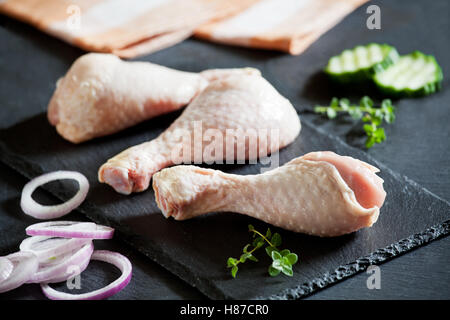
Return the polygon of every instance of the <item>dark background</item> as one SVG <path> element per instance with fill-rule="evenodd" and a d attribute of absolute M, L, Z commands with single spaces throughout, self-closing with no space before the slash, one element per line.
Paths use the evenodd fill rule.
<path fill-rule="evenodd" d="M 353 123 L 338 123 L 327 121 L 308 112 L 315 103 L 328 103 L 332 96 L 344 94 L 355 99 L 362 94 L 356 90 L 346 90 L 332 86 L 320 71 L 330 55 L 368 41 L 385 42 L 395 45 L 402 55 L 416 49 L 435 56 L 442 67 L 445 76 L 449 73 L 448 56 L 449 4 L 445 1 L 400 1 L 394 2 L 372 2 L 381 6 L 382 30 L 366 30 L 365 25 L 365 5 L 357 10 L 335 28 L 326 34 L 301 56 L 295 57 L 279 53 L 228 47 L 192 40 L 152 55 L 150 61 L 185 70 L 194 70 L 201 60 L 203 68 L 256 65 L 280 92 L 289 98 L 301 114 L 302 119 L 306 119 L 325 130 L 338 135 L 349 144 L 357 147 L 361 145 L 362 137 Z M 394 102 L 398 108 L 396 124 L 387 127 L 388 142 L 370 149 L 369 154 L 395 171 L 407 176 L 445 200 L 450 200 L 449 101 L 448 80 L 444 80 L 442 91 L 434 96 L 418 99 L 404 99 Z M 0 85 L 0 125 L 3 130 L 23 120 L 23 110 L 30 103 L 34 105 L 31 109 L 45 111 L 48 100 L 54 88 L 54 82 L 39 80 L 41 74 L 44 80 L 47 70 L 63 75 L 74 59 L 82 54 L 81 50 L 71 47 L 28 26 L 0 15 L 1 26 L 0 73 L 2 78 Z M 414 298 L 450 298 L 450 273 L 447 266 L 450 261 L 449 246 L 449 237 L 434 242 L 381 265 L 382 290 L 367 290 L 366 285 L 367 274 L 362 273 L 310 296 L 311 299 L 354 298 Z M 137 298 L 202 298 L 203 296 L 151 261 L 119 241 L 98 244 L 132 255 L 134 269 L 133 282 L 114 299 Z M 9 215 L 11 225 L 1 225 L 0 255 L 6 254 L 15 250 L 22 239 L 25 226 L 33 222 L 22 214 L 19 208 L 20 191 L 26 180 L 3 164 L 0 168 L 0 214 Z M 1 296 L 7 298 L 43 298 L 37 286 L 29 285 Z M 204 47 L 204 56 L 192 55 L 191 46 Z"/>

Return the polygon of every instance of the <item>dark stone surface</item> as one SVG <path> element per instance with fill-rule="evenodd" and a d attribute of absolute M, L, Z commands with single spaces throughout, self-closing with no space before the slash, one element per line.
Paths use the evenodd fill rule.
<path fill-rule="evenodd" d="M 181 222 L 164 218 L 156 206 L 153 190 L 130 196 L 118 195 L 111 188 L 96 182 L 96 173 L 101 162 L 115 152 L 118 145 L 135 143 L 137 138 L 152 135 L 154 131 L 140 132 L 141 125 L 118 136 L 106 138 L 75 146 L 61 139 L 47 123 L 43 114 L 0 131 L 0 159 L 29 178 L 43 173 L 60 169 L 69 169 L 83 172 L 91 182 L 91 191 L 79 211 L 97 222 L 116 227 L 117 235 L 146 255 L 212 298 L 234 298 L 243 299 L 274 296 L 281 294 L 281 298 L 292 298 L 305 295 L 328 284 L 362 270 L 372 263 L 377 263 L 447 233 L 449 227 L 436 227 L 435 231 L 397 244 L 371 255 L 374 251 L 448 220 L 450 216 L 450 205 L 398 174 L 394 173 L 359 150 L 348 146 L 339 140 L 304 123 L 301 136 L 292 144 L 279 153 L 280 165 L 304 153 L 317 150 L 332 150 L 340 154 L 350 155 L 378 166 L 388 195 L 377 223 L 371 228 L 341 237 L 325 239 L 279 230 L 283 236 L 284 245 L 300 255 L 301 263 L 296 266 L 293 279 L 267 277 L 268 257 L 260 254 L 261 263 L 241 268 L 238 281 L 233 280 L 225 267 L 227 257 L 241 254 L 236 251 L 248 242 L 247 224 L 251 223 L 261 230 L 268 226 L 249 217 L 231 213 L 213 214 Z M 68 199 L 73 192 L 73 185 L 65 182 L 47 184 L 45 188 L 62 199 Z M 221 167 L 224 171 L 242 174 L 259 173 L 260 165 L 226 165 Z M 283 295 L 285 289 L 301 283 L 306 283 L 298 290 Z M 337 274 L 328 273 L 336 268 L 340 270 Z"/>
<path fill-rule="evenodd" d="M 450 299 L 450 288 L 447 284 L 450 280 L 450 271 L 447 267 L 450 262 L 450 256 L 447 251 L 450 244 L 450 237 L 447 236 L 407 253 L 380 266 L 381 282 L 381 290 L 367 290 L 366 282 L 369 275 L 363 272 L 311 295 L 306 299 Z M 136 252 L 134 248 L 124 245 L 119 239 L 104 241 L 96 241 L 94 246 L 98 249 L 107 249 L 119 252 L 129 257 L 133 265 L 133 275 L 132 282 L 123 291 L 109 299 L 205 299 L 195 288 L 183 284 L 183 282 L 144 256 Z M 21 188 L 28 180 L 0 162 L 0 236 L 0 256 L 16 251 L 20 243 L 25 236 L 23 228 L 36 221 L 21 212 L 19 205 Z M 105 284 L 109 276 L 116 276 L 115 268 L 106 268 L 102 271 L 94 268 L 86 271 L 82 276 L 82 289 L 96 289 L 102 285 L 95 285 L 100 281 Z M 11 292 L 0 294 L 0 299 L 8 300 L 13 299 L 46 299 L 38 285 L 25 285 Z M 58 202 L 53 197 L 39 188 L 34 195 L 38 201 L 49 204 Z M 86 219 L 84 215 L 73 213 L 66 218 L 82 221 Z M 57 289 L 64 290 L 64 286 L 58 285 Z"/>
<path fill-rule="evenodd" d="M 295 279 L 268 279 L 265 275 L 265 267 L 242 269 L 240 283 L 232 282 L 223 266 L 226 258 L 247 242 L 246 224 L 250 221 L 261 228 L 266 226 L 251 219 L 233 214 L 212 214 L 207 217 L 181 223 L 163 219 L 156 208 L 152 192 L 125 198 L 96 183 L 96 170 L 105 159 L 130 145 L 149 139 L 165 128 L 178 114 L 169 115 L 152 120 L 119 134 L 90 142 L 77 147 L 62 140 L 48 124 L 44 113 L 56 80 L 82 52 L 12 20 L 4 18 L 1 37 L 7 39 L 0 49 L 0 73 L 9 80 L 0 82 L 0 93 L 3 105 L 0 114 L 1 139 L 7 153 L 1 153 L 2 159 L 29 177 L 44 171 L 59 169 L 77 169 L 86 174 L 93 185 L 88 202 L 81 209 L 91 218 L 118 227 L 120 236 L 165 267 L 201 289 L 209 296 L 241 298 L 287 294 L 282 297 L 295 297 L 310 292 L 364 268 L 371 261 L 376 263 L 409 249 L 448 231 L 448 227 L 439 226 L 422 235 L 395 245 L 389 250 L 367 257 L 372 252 L 447 220 L 449 212 L 448 203 L 438 199 L 415 184 L 381 165 L 389 196 L 378 222 L 373 228 L 333 240 L 312 238 L 283 231 L 286 246 L 297 249 L 303 260 L 297 267 Z M 191 40 L 139 60 L 147 60 L 179 69 L 197 71 L 212 67 L 254 66 L 260 68 L 267 79 L 292 101 L 303 117 L 326 131 L 339 135 L 349 143 L 358 146 L 360 142 L 354 133 L 353 124 L 335 124 L 305 112 L 317 103 L 327 103 L 332 96 L 342 92 L 331 86 L 319 71 L 330 56 L 356 44 L 377 41 L 388 42 L 395 45 L 402 54 L 416 49 L 435 54 L 446 75 L 448 68 L 445 56 L 448 51 L 448 43 L 440 32 L 448 29 L 448 2 L 436 2 L 436 6 L 427 6 L 422 2 L 382 3 L 383 31 L 370 31 L 366 29 L 364 8 L 359 9 L 318 41 L 300 57 L 292 57 L 279 53 L 228 47 Z M 449 194 L 448 113 L 448 91 L 444 82 L 444 90 L 438 94 L 424 99 L 398 101 L 397 123 L 388 128 L 388 142 L 369 151 L 372 156 L 400 173 L 405 174 L 447 200 Z M 366 159 L 367 153 L 350 148 L 305 124 L 299 141 L 279 154 L 283 162 L 311 150 L 326 148 Z M 418 22 L 422 15 L 433 18 L 431 38 Z M 285 292 L 286 288 L 312 281 L 319 277 L 323 282 L 304 285 L 294 292 Z M 255 166 L 226 168 L 245 173 L 258 172 Z M 334 269 L 363 256 L 367 258 L 339 269 L 337 274 Z M 254 292 L 255 283 L 266 283 L 260 292 Z M 237 235 L 225 243 L 231 230 Z M 359 97 L 361 93 L 345 92 L 352 97 Z M 55 192 L 59 188 L 55 185 L 48 187 Z M 63 199 L 69 195 L 56 192 Z M 350 32 L 353 36 L 338 36 Z M 414 40 L 405 35 L 415 34 Z"/>

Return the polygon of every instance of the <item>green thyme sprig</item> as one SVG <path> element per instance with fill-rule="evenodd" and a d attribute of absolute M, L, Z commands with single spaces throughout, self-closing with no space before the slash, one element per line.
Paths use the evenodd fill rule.
<path fill-rule="evenodd" d="M 252 254 L 257 250 L 265 245 L 266 245 L 265 250 L 268 255 L 272 258 L 272 263 L 269 267 L 268 271 L 270 276 L 276 276 L 282 273 L 289 276 L 293 275 L 292 267 L 298 260 L 298 256 L 287 249 L 281 250 L 278 248 L 282 242 L 280 234 L 276 233 L 272 234 L 269 227 L 264 235 L 255 229 L 252 225 L 248 225 L 249 232 L 251 232 L 253 237 L 252 243 L 245 246 L 242 251 L 243 252 L 239 258 L 235 258 L 229 257 L 227 261 L 227 268 L 231 268 L 231 275 L 235 278 L 239 269 L 238 264 L 246 262 L 247 259 L 258 263 L 258 259 Z"/>
<path fill-rule="evenodd" d="M 371 148 L 376 143 L 380 143 L 386 140 L 386 135 L 384 129 L 380 126 L 384 121 L 389 124 L 393 123 L 395 120 L 395 109 L 390 99 L 385 99 L 381 102 L 381 106 L 378 108 L 374 107 L 374 101 L 367 96 L 364 96 L 360 101 L 359 105 L 351 105 L 348 99 L 344 98 L 340 99 L 333 97 L 329 106 L 317 106 L 314 108 L 314 112 L 327 115 L 328 119 L 333 119 L 337 117 L 340 112 L 349 114 L 354 120 L 362 120 L 364 123 L 363 128 L 367 136 L 365 144 L 366 148 Z"/>

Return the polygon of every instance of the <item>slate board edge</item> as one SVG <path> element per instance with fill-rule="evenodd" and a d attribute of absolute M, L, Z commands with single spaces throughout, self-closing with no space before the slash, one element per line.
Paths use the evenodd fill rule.
<path fill-rule="evenodd" d="M 398 241 L 384 248 L 375 251 L 367 256 L 358 259 L 345 265 L 337 267 L 334 271 L 297 286 L 285 290 L 277 294 L 265 297 L 259 296 L 254 299 L 299 299 L 364 270 L 370 265 L 386 261 L 406 252 L 444 236 L 450 233 L 449 219 L 442 223 L 431 227 L 422 232 L 414 234 L 407 238 Z M 222 292 L 206 278 L 202 279 L 194 276 L 189 269 L 175 260 L 163 256 L 156 259 L 155 254 L 136 244 L 124 229 L 124 227 L 104 218 L 101 214 L 95 214 L 95 210 L 84 210 L 83 205 L 76 210 L 96 222 L 106 224 L 115 228 L 121 236 L 121 239 L 190 285 L 195 287 L 208 297 L 214 299 L 233 299 Z M 449 202 L 436 195 L 407 177 L 390 169 L 366 153 L 345 143 L 342 139 L 336 137 L 306 121 L 302 119 L 302 125 L 306 125 L 319 132 L 344 147 L 352 149 L 356 154 L 362 154 L 382 170 L 386 170 L 397 179 L 404 180 L 413 186 L 420 189 L 450 206 Z M 0 160 L 8 166 L 14 169 L 22 175 L 31 179 L 26 168 L 29 167 L 36 176 L 44 173 L 40 165 L 27 160 L 11 151 L 5 146 L 4 142 L 0 140 Z M 47 187 L 43 187 L 51 194 L 62 200 L 55 191 Z"/>
<path fill-rule="evenodd" d="M 318 277 L 310 281 L 296 287 L 287 289 L 279 294 L 272 295 L 268 297 L 259 297 L 255 299 L 284 300 L 290 300 L 303 298 L 319 290 L 350 277 L 365 270 L 371 265 L 378 265 L 426 244 L 434 240 L 444 237 L 450 233 L 450 219 L 440 224 L 436 225 L 429 228 L 422 232 L 410 236 L 386 247 L 375 251 L 369 255 L 355 260 L 355 261 L 337 268 L 332 273 L 325 273 L 322 277 Z"/>

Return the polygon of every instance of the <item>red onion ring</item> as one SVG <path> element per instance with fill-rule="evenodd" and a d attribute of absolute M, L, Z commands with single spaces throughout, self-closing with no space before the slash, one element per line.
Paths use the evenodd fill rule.
<path fill-rule="evenodd" d="M 71 266 L 77 266 L 81 269 L 83 265 L 85 269 L 88 264 L 94 249 L 92 242 L 91 242 L 78 249 L 74 250 L 57 257 L 55 257 L 55 261 L 47 264 L 40 264 L 40 265 L 37 271 L 27 282 L 30 283 L 40 283 L 59 282 L 64 281 L 75 274 L 67 274 L 67 268 Z M 77 274 L 81 273 L 84 269 L 78 272 Z"/>
<path fill-rule="evenodd" d="M 12 263 L 14 267 L 10 275 L 7 279 L 0 283 L 0 293 L 12 290 L 20 286 L 24 283 L 29 280 L 32 275 L 37 271 L 38 267 L 38 259 L 33 253 L 29 252 L 16 252 L 5 257 Z"/>
<path fill-rule="evenodd" d="M 14 268 L 14 266 L 12 262 L 8 259 L 4 257 L 0 257 L 0 283 L 1 283 L 7 279 L 8 279 L 12 272 Z"/>
<path fill-rule="evenodd" d="M 53 172 L 47 173 L 33 179 L 26 184 L 23 189 L 20 204 L 23 211 L 27 214 L 38 219 L 51 219 L 60 217 L 70 212 L 81 204 L 86 197 L 89 189 L 89 183 L 86 177 L 80 173 L 75 171 L 55 171 Z M 79 185 L 79 189 L 75 195 L 70 199 L 62 204 L 45 206 L 38 203 L 32 198 L 32 193 L 40 186 L 51 181 L 62 179 L 69 179 L 76 180 Z"/>
<path fill-rule="evenodd" d="M 114 229 L 106 226 L 96 224 L 92 222 L 57 221 L 53 221 L 49 222 L 45 222 L 34 224 L 26 228 L 26 233 L 29 235 L 34 236 L 38 235 L 45 236 L 72 238 L 106 239 L 110 239 L 113 237 Z"/>
<path fill-rule="evenodd" d="M 105 287 L 88 293 L 80 294 L 72 294 L 56 291 L 47 284 L 42 283 L 41 286 L 43 292 L 49 299 L 56 300 L 95 300 L 108 298 L 123 289 L 130 282 L 132 274 L 132 267 L 130 261 L 124 256 L 118 253 L 105 250 L 95 250 L 91 257 L 91 260 L 98 260 L 113 264 L 121 270 L 122 274 L 119 278 Z"/>
<path fill-rule="evenodd" d="M 52 258 L 73 250 L 79 248 L 92 240 L 88 239 L 82 238 L 63 238 L 57 237 L 37 236 L 33 236 L 23 240 L 19 247 L 21 251 L 31 252 L 36 255 L 40 263 L 44 262 L 49 262 L 48 260 Z"/>

